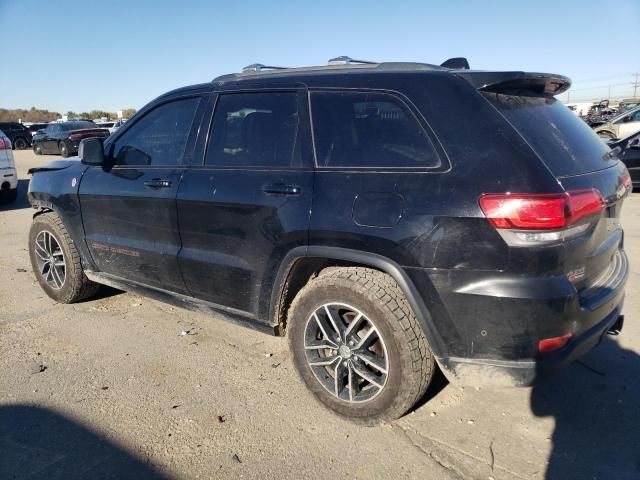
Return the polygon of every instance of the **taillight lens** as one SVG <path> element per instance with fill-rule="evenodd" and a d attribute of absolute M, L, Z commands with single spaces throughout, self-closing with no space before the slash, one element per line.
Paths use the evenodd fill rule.
<path fill-rule="evenodd" d="M 487 218 L 502 235 L 508 243 L 517 246 L 549 243 L 563 240 L 568 237 L 584 232 L 589 226 L 585 224 L 577 227 L 572 227 L 588 217 L 598 217 L 604 209 L 605 204 L 601 194 L 597 189 L 587 189 L 585 190 L 574 190 L 558 194 L 486 194 L 481 196 L 479 200 L 480 207 Z"/>
<path fill-rule="evenodd" d="M 627 192 L 631 192 L 632 190 L 632 181 L 630 176 L 629 173 L 626 173 L 621 176 L 621 182 L 622 184 L 625 188 Z"/>
<path fill-rule="evenodd" d="M 565 228 L 578 222 L 585 217 L 599 215 L 604 207 L 604 202 L 600 193 L 596 189 L 571 191 L 560 194 L 535 194 L 531 195 L 515 194 L 488 194 L 480 196 L 480 205 L 485 215 L 496 228 L 507 229 L 520 229 L 529 230 Z"/>
<path fill-rule="evenodd" d="M 4 150 L 11 149 L 11 144 L 9 140 L 0 138 L 0 150 Z"/>

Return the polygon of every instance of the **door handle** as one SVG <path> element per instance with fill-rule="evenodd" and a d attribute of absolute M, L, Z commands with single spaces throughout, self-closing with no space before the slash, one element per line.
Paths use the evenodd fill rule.
<path fill-rule="evenodd" d="M 147 181 L 143 182 L 145 187 L 153 189 L 168 188 L 171 186 L 171 181 L 158 178 L 154 178 L 154 179 Z"/>
<path fill-rule="evenodd" d="M 264 186 L 262 190 L 267 194 L 280 195 L 297 195 L 301 193 L 301 188 L 296 185 L 290 185 L 279 183 L 271 184 Z"/>

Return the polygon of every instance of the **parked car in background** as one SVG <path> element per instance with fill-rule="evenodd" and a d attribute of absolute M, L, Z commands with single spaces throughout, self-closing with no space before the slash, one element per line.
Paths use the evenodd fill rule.
<path fill-rule="evenodd" d="M 620 150 L 619 157 L 627 167 L 629 171 L 633 186 L 636 191 L 640 191 L 640 130 L 622 139 L 608 142 L 609 146 L 613 149 L 619 146 Z"/>
<path fill-rule="evenodd" d="M 0 130 L 10 139 L 14 149 L 27 149 L 31 144 L 31 135 L 27 127 L 17 122 L 0 122 Z"/>
<path fill-rule="evenodd" d="M 457 59 L 438 65 L 402 63 L 363 63 L 341 57 L 324 66 L 279 70 L 253 64 L 243 73 L 225 75 L 208 83 L 174 90 L 149 103 L 106 141 L 90 137 L 81 143 L 80 161 L 61 160 L 33 169 L 28 198 L 35 210 L 28 246 L 34 273 L 44 292 L 59 303 L 74 303 L 96 294 L 99 284 L 130 290 L 200 311 L 216 312 L 289 339 L 293 363 L 307 386 L 325 406 L 354 421 L 370 424 L 399 418 L 422 397 L 439 367 L 453 383 L 528 385 L 541 375 L 576 359 L 597 345 L 607 332 L 618 333 L 622 327 L 621 312 L 629 269 L 619 216 L 631 186 L 628 170 L 592 130 L 554 97 L 570 88 L 569 78 L 552 74 L 466 70 L 468 62 Z"/>
<path fill-rule="evenodd" d="M 33 123 L 27 127 L 32 137 L 40 130 L 42 130 L 46 128 L 49 124 L 50 123 Z"/>
<path fill-rule="evenodd" d="M 640 107 L 636 107 L 611 118 L 603 124 L 595 127 L 594 130 L 602 139 L 617 139 L 626 137 L 640 130 Z"/>
<path fill-rule="evenodd" d="M 0 130 L 0 203 L 10 203 L 15 201 L 17 197 L 17 187 L 18 181 L 12 149 L 11 139 Z"/>
<path fill-rule="evenodd" d="M 116 131 L 123 125 L 125 121 L 121 119 L 118 120 L 102 122 L 95 122 L 98 127 L 108 129 L 110 133 L 114 133 Z"/>
<path fill-rule="evenodd" d="M 626 111 L 640 106 L 640 98 L 636 97 L 632 98 L 624 99 L 623 100 L 619 102 L 619 112 L 622 113 Z"/>
<path fill-rule="evenodd" d="M 36 154 L 58 154 L 66 158 L 77 153 L 79 144 L 82 139 L 92 137 L 105 138 L 110 135 L 108 129 L 100 128 L 94 123 L 90 121 L 71 121 L 48 124 L 46 128 L 36 133 L 32 140 L 33 149 Z"/>
<path fill-rule="evenodd" d="M 588 115 L 590 107 L 592 106 L 592 102 L 576 102 L 572 103 L 566 103 L 566 106 L 575 113 L 578 117 L 585 117 Z"/>

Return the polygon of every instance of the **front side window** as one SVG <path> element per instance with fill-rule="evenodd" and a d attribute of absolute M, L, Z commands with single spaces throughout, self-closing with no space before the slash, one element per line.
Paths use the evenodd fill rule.
<path fill-rule="evenodd" d="M 312 118 L 317 161 L 319 167 L 364 168 L 431 168 L 440 166 L 440 159 L 429 138 L 417 119 L 404 103 L 394 95 L 376 92 L 322 92 L 311 93 Z"/>
<path fill-rule="evenodd" d="M 288 167 L 300 164 L 300 149 L 298 143 L 299 119 L 297 103 L 297 94 L 293 92 L 266 92 L 262 93 L 221 94 L 216 105 L 210 143 L 207 150 L 205 165 L 235 167 Z"/>
<path fill-rule="evenodd" d="M 185 149 L 191 128 L 200 99 L 196 97 L 167 102 L 153 109 L 128 130 L 116 141 L 113 152 L 116 165 L 133 166 L 169 166 L 182 165 Z"/>

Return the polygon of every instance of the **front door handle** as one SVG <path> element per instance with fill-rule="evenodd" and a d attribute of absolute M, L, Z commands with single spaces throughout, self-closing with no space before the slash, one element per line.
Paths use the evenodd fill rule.
<path fill-rule="evenodd" d="M 268 194 L 279 195 L 297 195 L 301 193 L 301 188 L 296 185 L 290 185 L 279 183 L 274 184 L 270 184 L 263 187 L 263 191 Z"/>
<path fill-rule="evenodd" d="M 153 189 L 168 188 L 171 186 L 171 181 L 163 179 L 158 178 L 154 178 L 154 179 L 147 181 L 143 182 L 145 187 Z"/>

